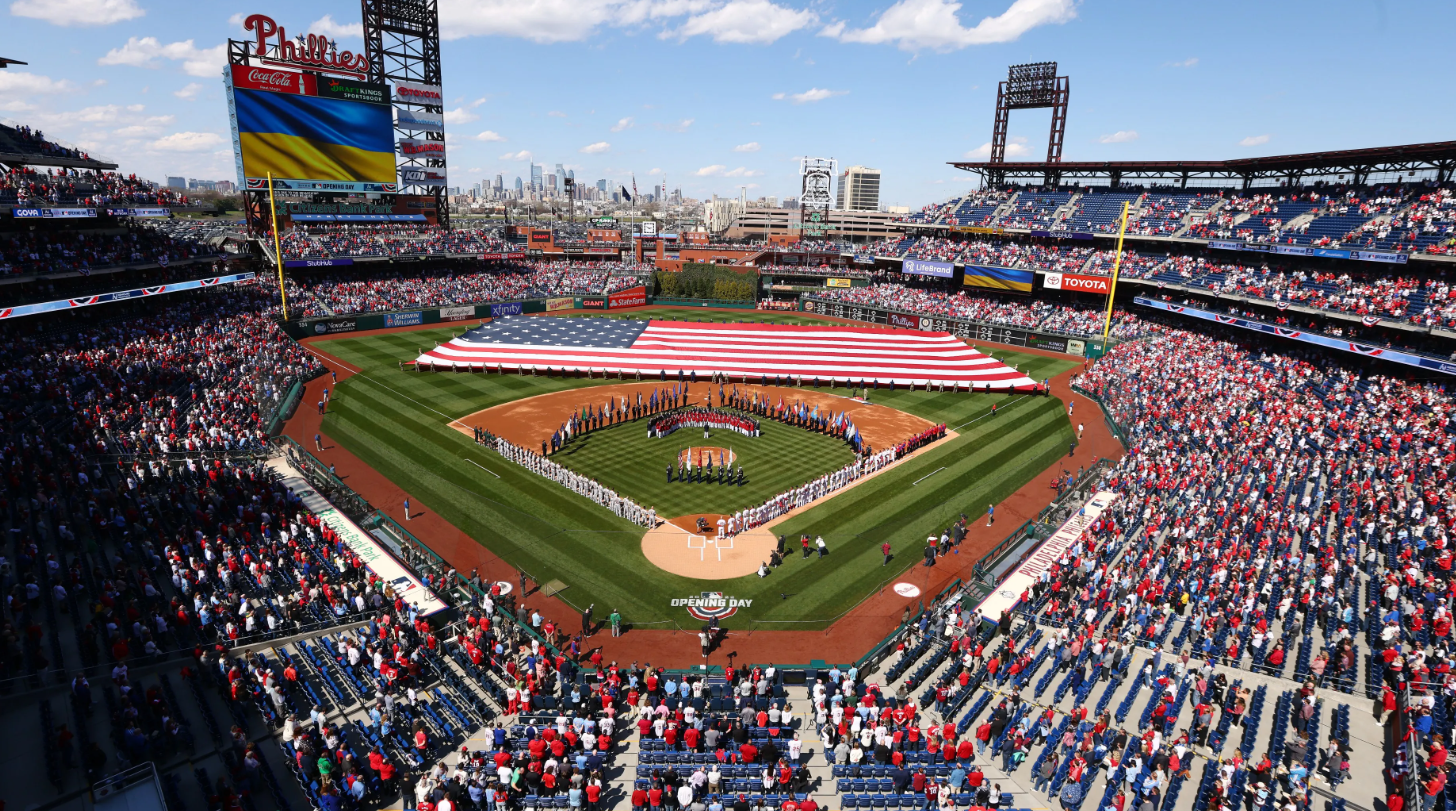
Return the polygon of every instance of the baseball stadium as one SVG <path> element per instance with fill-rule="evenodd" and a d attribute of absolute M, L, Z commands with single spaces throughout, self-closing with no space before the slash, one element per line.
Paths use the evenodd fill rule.
<path fill-rule="evenodd" d="M 20 745 L 0 758 L 0 808 L 264 811 L 840 811 L 1390 811 L 1456 810 L 1447 746 L 1456 728 L 1452 635 L 1456 363 L 1456 142 L 1429 137 L 1450 113 L 1387 116 L 1303 139 L 1324 150 L 1261 154 L 1273 135 L 1249 135 L 1223 159 L 1200 158 L 1212 120 L 1162 146 L 1130 129 L 1089 137 L 1107 107 L 1142 110 L 1144 133 L 1183 115 L 1158 93 L 1188 94 L 1200 59 L 1124 55 L 1142 85 L 1084 43 L 1129 24 L 1122 12 L 1055 0 L 973 12 L 947 0 L 904 0 L 873 10 L 760 0 L 676 4 L 331 0 L 313 14 L 174 8 L 165 0 L 19 0 L 0 67 L 0 126 L 0 400 L 5 403 L 0 718 Z M 851 75 L 813 79 L 812 48 L 858 48 L 911 106 L 926 61 L 971 87 L 959 118 L 917 118 L 889 152 L 872 126 L 791 130 L 837 98 L 872 116 Z M 765 51 L 813 89 L 771 93 L 719 140 L 718 110 L 738 103 L 666 75 L 651 89 L 569 47 L 661 53 Z M 593 133 L 572 164 L 538 164 L 531 128 Z M 918 190 L 832 153 L 874 155 L 930 179 Z M 127 42 L 62 70 L 47 36 L 87 49 L 120 33 Z M 216 166 L 234 180 L 145 179 L 137 173 Z M 1149 36 L 1212 44 L 1218 37 L 1142 19 Z M 993 53 L 1012 41 L 1071 60 L 1017 62 Z M 479 150 L 511 149 L 493 165 L 528 164 L 512 190 Z M 155 102 L 135 75 L 191 81 Z M 1049 117 L 1045 160 L 1017 126 Z M 1325 111 L 1297 93 L 1279 101 L 1312 121 Z M 1377 30 L 1379 57 L 1415 58 Z M 1232 77 L 1257 82 L 1260 70 L 1221 59 Z M 967 150 L 961 121 L 991 140 Z"/>

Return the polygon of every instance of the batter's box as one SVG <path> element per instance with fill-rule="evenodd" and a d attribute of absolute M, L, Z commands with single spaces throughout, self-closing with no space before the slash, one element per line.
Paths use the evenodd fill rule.
<path fill-rule="evenodd" d="M 707 540 L 706 536 L 698 535 L 688 535 L 687 544 L 689 550 L 696 550 L 700 551 L 700 561 L 705 559 L 705 551 L 707 544 Z"/>

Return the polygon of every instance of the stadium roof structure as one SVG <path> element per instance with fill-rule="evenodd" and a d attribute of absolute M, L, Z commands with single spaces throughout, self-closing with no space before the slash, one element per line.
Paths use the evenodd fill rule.
<path fill-rule="evenodd" d="M 1056 185 L 1065 179 L 1105 179 L 1110 186 L 1117 186 L 1125 179 L 1152 180 L 1170 180 L 1183 187 L 1194 177 L 1241 182 L 1246 189 L 1257 180 L 1280 179 L 1294 186 L 1306 178 L 1347 175 L 1355 185 L 1363 185 L 1372 173 L 1434 172 L 1439 183 L 1451 179 L 1456 168 L 1456 140 L 1420 144 L 1215 161 L 1172 161 L 948 162 L 951 166 L 977 174 L 990 183 L 1000 183 L 1009 178 L 1043 177 L 1045 185 Z"/>
<path fill-rule="evenodd" d="M 27 65 L 29 63 L 4 57 L 0 57 L 0 69 L 8 68 L 11 65 Z"/>

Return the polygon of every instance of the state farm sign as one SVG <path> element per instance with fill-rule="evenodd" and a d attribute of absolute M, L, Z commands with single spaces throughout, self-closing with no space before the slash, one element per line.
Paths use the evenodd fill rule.
<path fill-rule="evenodd" d="M 1105 294 L 1109 292 L 1110 281 L 1108 277 L 1055 273 L 1047 273 L 1044 280 L 1044 287 L 1048 289 Z"/>
<path fill-rule="evenodd" d="M 622 291 L 609 295 L 609 307 L 613 309 L 625 307 L 646 305 L 646 298 L 645 287 L 639 286 Z"/>

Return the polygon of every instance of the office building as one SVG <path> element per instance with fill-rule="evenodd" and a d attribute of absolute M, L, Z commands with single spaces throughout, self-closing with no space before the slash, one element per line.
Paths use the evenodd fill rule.
<path fill-rule="evenodd" d="M 530 175 L 531 189 L 539 191 L 543 186 L 543 167 L 532 163 L 530 167 Z"/>
<path fill-rule="evenodd" d="M 879 210 L 880 185 L 881 175 L 880 170 L 856 165 L 848 168 L 841 174 L 836 195 L 836 208 L 840 210 L 863 211 L 875 211 Z"/>
<path fill-rule="evenodd" d="M 187 189 L 187 183 L 184 177 L 167 176 L 166 183 L 168 188 L 186 191 Z"/>

